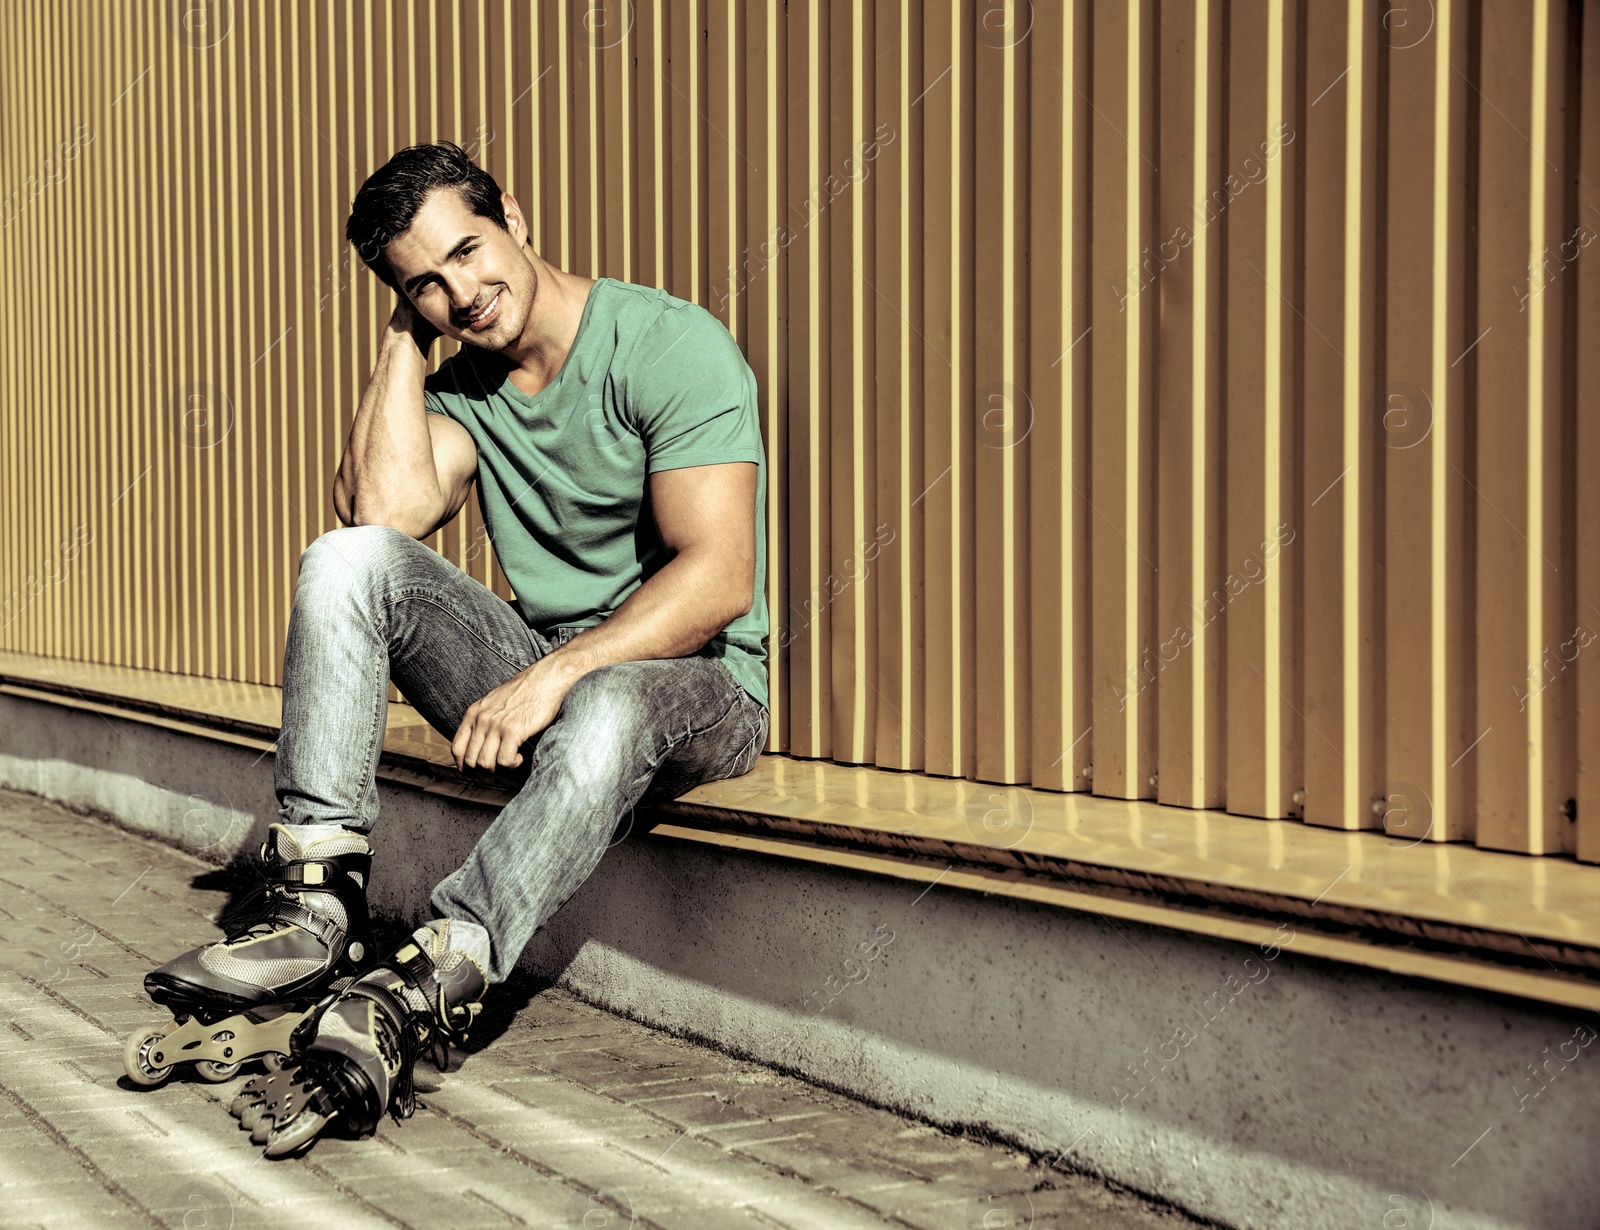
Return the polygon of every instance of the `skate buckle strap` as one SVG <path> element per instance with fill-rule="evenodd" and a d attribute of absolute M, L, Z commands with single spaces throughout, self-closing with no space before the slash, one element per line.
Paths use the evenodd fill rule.
<path fill-rule="evenodd" d="M 369 880 L 372 857 L 370 853 L 349 852 L 344 854 L 307 858 L 281 858 L 275 856 L 268 860 L 270 879 L 283 884 L 292 891 L 311 889 L 339 893 L 354 882 L 349 877 L 349 873 L 358 873 L 362 886 Z"/>
<path fill-rule="evenodd" d="M 448 1070 L 448 1043 L 459 1045 L 467 1040 L 467 1032 L 482 1005 L 476 1002 L 450 1004 L 436 964 L 416 942 L 406 942 L 386 963 L 428 1003 L 437 1026 L 433 1039 L 436 1065 L 441 1072 Z"/>
<path fill-rule="evenodd" d="M 332 859 L 314 859 L 297 859 L 281 862 L 275 865 L 273 878 L 292 890 L 321 887 L 330 892 L 340 870 Z"/>
<path fill-rule="evenodd" d="M 329 917 L 316 913 L 291 900 L 282 899 L 275 902 L 271 914 L 272 921 L 292 924 L 309 932 L 331 950 L 337 951 L 342 945 L 346 931 Z"/>

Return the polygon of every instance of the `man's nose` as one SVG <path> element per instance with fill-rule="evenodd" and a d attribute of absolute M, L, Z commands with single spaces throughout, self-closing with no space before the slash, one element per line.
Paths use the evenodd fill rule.
<path fill-rule="evenodd" d="M 464 315 L 471 309 L 477 299 L 477 289 L 475 283 L 464 277 L 446 277 L 445 283 L 453 311 L 459 315 Z"/>

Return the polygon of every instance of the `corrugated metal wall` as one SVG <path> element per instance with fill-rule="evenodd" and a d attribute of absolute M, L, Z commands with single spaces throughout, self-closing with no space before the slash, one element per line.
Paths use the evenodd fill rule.
<path fill-rule="evenodd" d="M 465 144 L 523 203 L 542 254 L 566 269 L 662 286 L 713 309 L 739 339 L 761 383 L 769 459 L 774 748 L 797 755 L 1162 802 L 1599 859 L 1600 495 L 1599 389 L 1600 91 L 1600 5 L 1562 3 L 948 0 L 766 4 L 719 0 L 118 5 L 17 0 L 5 97 L 2 648 L 202 675 L 275 682 L 298 552 L 334 521 L 330 484 L 391 300 L 339 239 L 354 188 L 398 146 L 446 136 Z M 449 558 L 506 594 L 474 504 L 433 543 Z"/>

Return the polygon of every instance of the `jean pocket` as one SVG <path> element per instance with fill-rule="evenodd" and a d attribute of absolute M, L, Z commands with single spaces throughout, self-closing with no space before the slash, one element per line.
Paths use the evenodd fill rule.
<path fill-rule="evenodd" d="M 752 770 L 766 741 L 769 725 L 769 712 L 766 708 L 755 705 L 752 700 L 746 703 L 747 712 L 747 720 L 752 723 L 752 728 L 748 741 L 733 761 L 730 771 L 726 776 L 731 778 L 741 776 Z M 748 716 L 750 709 L 754 709 L 753 716 Z"/>

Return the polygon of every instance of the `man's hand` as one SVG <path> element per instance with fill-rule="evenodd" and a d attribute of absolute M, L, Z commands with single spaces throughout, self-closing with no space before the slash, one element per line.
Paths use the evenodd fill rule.
<path fill-rule="evenodd" d="M 469 706 L 452 742 L 452 753 L 460 770 L 476 769 L 492 774 L 501 768 L 520 768 L 524 759 L 519 750 L 522 744 L 549 726 L 558 714 L 565 696 L 580 675 L 565 660 L 547 655 Z"/>
<path fill-rule="evenodd" d="M 391 331 L 410 334 L 424 356 L 428 354 L 431 344 L 441 335 L 402 293 L 399 298 L 388 326 Z"/>

